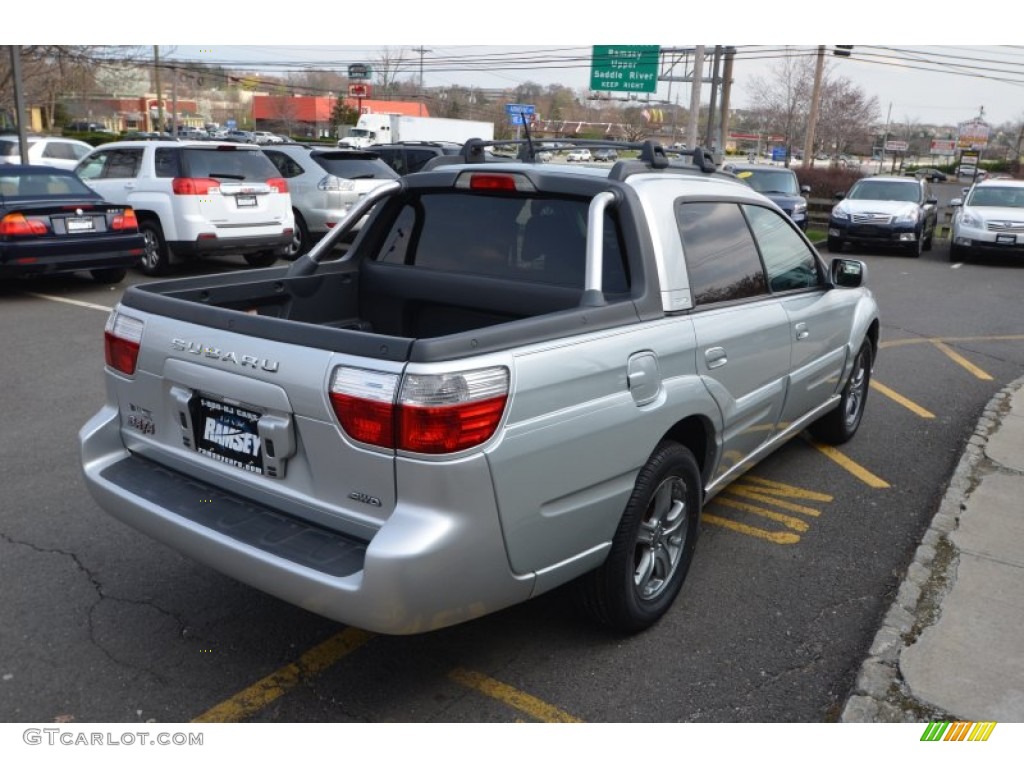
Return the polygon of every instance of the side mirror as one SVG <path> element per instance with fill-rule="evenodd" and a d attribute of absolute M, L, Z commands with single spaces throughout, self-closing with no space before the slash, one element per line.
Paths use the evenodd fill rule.
<path fill-rule="evenodd" d="M 833 197 L 836 201 L 841 200 L 845 197 L 845 193 L 840 192 L 836 192 L 837 193 L 834 193 Z"/>
<path fill-rule="evenodd" d="M 865 263 L 859 260 L 840 258 L 832 259 L 830 266 L 830 272 L 833 285 L 846 288 L 854 288 L 862 286 L 866 282 L 867 272 L 867 267 Z"/>
<path fill-rule="evenodd" d="M 800 189 L 803 194 L 810 194 L 811 192 L 811 186 L 809 185 L 802 185 Z"/>
<path fill-rule="evenodd" d="M 954 198 L 949 203 L 950 207 L 959 207 L 963 205 L 963 198 Z"/>
<path fill-rule="evenodd" d="M 931 205 L 937 205 L 938 203 L 938 198 L 936 197 L 930 197 L 926 199 L 926 204 Z"/>

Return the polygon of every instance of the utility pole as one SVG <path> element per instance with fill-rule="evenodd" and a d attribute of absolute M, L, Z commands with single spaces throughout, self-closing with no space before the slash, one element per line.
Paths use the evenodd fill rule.
<path fill-rule="evenodd" d="M 717 93 L 719 86 L 719 68 L 722 50 L 722 46 L 716 45 L 714 48 L 712 70 L 712 82 L 707 129 L 706 134 L 706 142 L 712 146 L 716 143 L 714 130 Z M 716 147 L 715 150 L 716 157 L 722 151 L 722 147 Z"/>
<path fill-rule="evenodd" d="M 702 85 L 702 76 L 705 46 L 698 45 L 695 49 L 693 71 L 693 81 L 691 87 L 690 109 L 688 121 L 687 138 L 687 148 L 693 150 L 697 145 L 700 101 Z"/>
<path fill-rule="evenodd" d="M 154 48 L 154 69 L 158 115 L 156 130 L 158 133 L 162 131 L 164 116 L 162 101 L 160 72 L 159 47 L 157 44 Z M 151 120 L 151 116 L 147 114 L 147 117 Z"/>
<path fill-rule="evenodd" d="M 725 61 L 722 82 L 722 90 L 721 113 L 719 128 L 719 146 L 724 152 L 726 139 L 728 135 L 729 112 L 734 56 L 737 49 L 733 46 L 725 46 Z"/>
<path fill-rule="evenodd" d="M 172 79 L 172 105 L 171 114 L 172 136 L 178 138 L 178 110 L 177 99 L 178 71 L 176 65 L 171 67 Z"/>
<path fill-rule="evenodd" d="M 806 169 L 813 165 L 813 154 L 816 125 L 818 119 L 825 54 L 825 45 L 819 45 L 818 49 L 811 103 L 811 109 L 805 138 L 804 153 L 802 167 Z"/>
<path fill-rule="evenodd" d="M 422 104 L 424 97 L 424 75 L 423 58 L 425 53 L 432 52 L 432 49 L 427 49 L 422 46 L 412 48 L 413 51 L 419 53 L 420 57 L 419 76 L 420 113 L 422 117 Z"/>
<path fill-rule="evenodd" d="M 10 51 L 12 74 L 14 91 L 21 164 L 29 165 L 27 131 L 25 125 L 25 109 L 22 85 L 20 50 L 20 45 L 11 45 Z"/>
<path fill-rule="evenodd" d="M 883 138 L 882 146 L 880 149 L 880 156 L 878 173 L 881 174 L 883 169 L 885 150 L 885 145 L 887 144 L 888 136 L 888 132 L 892 108 L 892 102 L 890 102 L 885 127 Z"/>

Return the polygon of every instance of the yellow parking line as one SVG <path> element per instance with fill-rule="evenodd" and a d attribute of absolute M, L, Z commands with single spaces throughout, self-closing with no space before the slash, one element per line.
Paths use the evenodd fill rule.
<path fill-rule="evenodd" d="M 810 440 L 810 444 L 870 487 L 878 489 L 882 489 L 890 487 L 888 483 L 855 462 L 832 446 L 823 444 Z"/>
<path fill-rule="evenodd" d="M 814 517 L 820 516 L 820 510 L 805 506 L 796 504 L 779 499 L 773 496 L 750 488 L 742 485 L 735 484 L 725 489 L 724 493 L 774 505 L 784 509 Z"/>
<path fill-rule="evenodd" d="M 833 501 L 833 496 L 823 493 L 809 490 L 745 473 L 740 479 L 741 487 L 746 487 L 746 483 L 754 483 L 762 488 L 755 490 L 774 496 L 782 496 L 813 501 L 828 502 Z"/>
<path fill-rule="evenodd" d="M 969 337 L 948 337 L 936 338 L 920 337 L 886 340 L 879 343 L 880 349 L 885 349 L 922 344 L 934 344 L 938 342 L 954 343 L 1004 341 L 1024 341 L 1024 334 L 1010 334 L 1008 335 L 1000 335 Z"/>
<path fill-rule="evenodd" d="M 931 419 L 935 418 L 934 414 L 886 386 L 872 379 L 870 386 L 881 394 L 891 399 L 921 417 L 927 419 Z"/>
<path fill-rule="evenodd" d="M 192 721 L 198 723 L 239 722 L 251 716 L 287 692 L 303 679 L 321 672 L 360 647 L 373 637 L 372 633 L 352 628 L 347 628 L 303 654 L 298 660 L 265 677 L 229 699 L 213 707 Z"/>
<path fill-rule="evenodd" d="M 720 526 L 740 533 L 769 541 L 778 544 L 794 544 L 800 540 L 800 536 L 794 533 L 782 532 L 771 532 L 750 526 L 725 518 L 705 512 L 700 519 L 704 522 Z"/>
<path fill-rule="evenodd" d="M 720 496 L 715 499 L 713 503 L 723 506 L 743 511 L 769 519 L 779 523 L 792 530 L 802 532 L 806 532 L 810 526 L 803 520 L 752 505 L 730 499 L 724 496 Z"/>
<path fill-rule="evenodd" d="M 470 670 L 457 668 L 448 674 L 451 679 L 462 685 L 475 690 L 514 708 L 541 722 L 556 723 L 578 723 L 583 721 L 556 707 L 506 684 Z"/>
<path fill-rule="evenodd" d="M 963 367 L 980 380 L 990 381 L 993 377 L 972 363 L 941 341 L 934 341 L 933 345 L 945 354 L 952 360 Z"/>

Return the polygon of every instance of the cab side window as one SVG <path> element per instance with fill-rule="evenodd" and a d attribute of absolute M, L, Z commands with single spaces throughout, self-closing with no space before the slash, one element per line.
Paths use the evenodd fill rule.
<path fill-rule="evenodd" d="M 745 204 L 744 210 L 758 244 L 765 267 L 769 288 L 774 292 L 822 287 L 823 280 L 817 259 L 783 215 L 767 208 Z"/>
<path fill-rule="evenodd" d="M 754 240 L 739 205 L 725 202 L 683 202 L 676 205 L 676 216 L 688 273 L 693 303 L 697 306 L 756 297 L 768 293 L 763 269 Z"/>

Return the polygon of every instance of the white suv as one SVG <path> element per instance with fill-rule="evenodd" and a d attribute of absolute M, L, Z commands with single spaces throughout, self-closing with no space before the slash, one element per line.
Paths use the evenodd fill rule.
<path fill-rule="evenodd" d="M 108 201 L 133 206 L 146 239 L 146 250 L 139 267 L 149 275 L 165 274 L 172 263 L 193 257 L 223 254 L 242 254 L 252 267 L 269 266 L 284 254 L 293 239 L 294 220 L 287 183 L 257 146 L 227 142 L 159 140 L 153 141 L 126 141 L 103 144 L 83 159 L 74 172 Z"/>
<path fill-rule="evenodd" d="M 92 150 L 92 146 L 80 140 L 58 137 L 27 136 L 28 162 L 32 165 L 43 165 L 71 170 L 75 168 L 78 162 Z M 0 164 L 21 164 L 20 142 L 18 135 L 0 136 Z"/>

